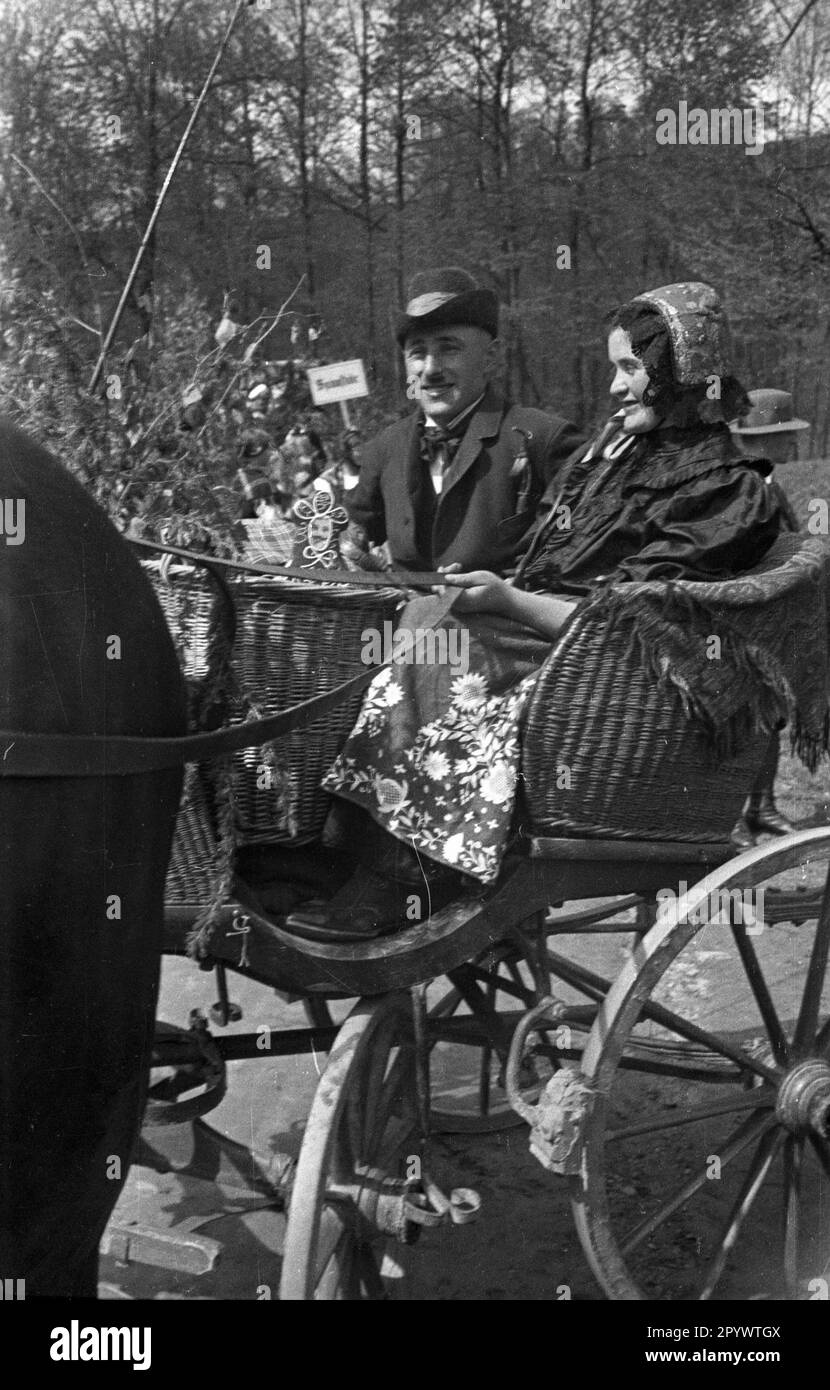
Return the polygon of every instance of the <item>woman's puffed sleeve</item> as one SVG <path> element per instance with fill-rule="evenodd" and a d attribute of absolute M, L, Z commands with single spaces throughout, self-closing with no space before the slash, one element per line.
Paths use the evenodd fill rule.
<path fill-rule="evenodd" d="M 613 581 L 723 579 L 742 572 L 758 564 L 786 524 L 777 494 L 754 469 L 737 465 L 718 469 L 682 485 L 673 493 L 662 493 L 646 514 L 642 547 L 634 555 L 616 565 L 608 578 Z"/>

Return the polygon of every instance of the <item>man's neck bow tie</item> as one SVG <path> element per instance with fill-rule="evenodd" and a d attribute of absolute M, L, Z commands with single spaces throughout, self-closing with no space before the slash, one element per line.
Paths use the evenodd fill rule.
<path fill-rule="evenodd" d="M 469 422 L 466 418 L 455 431 L 448 431 L 440 426 L 423 422 L 422 429 L 423 451 L 427 460 L 431 464 L 440 460 L 442 472 L 452 463 Z"/>

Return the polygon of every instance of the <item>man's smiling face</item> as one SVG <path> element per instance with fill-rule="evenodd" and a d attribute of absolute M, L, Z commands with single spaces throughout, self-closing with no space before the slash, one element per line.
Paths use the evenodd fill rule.
<path fill-rule="evenodd" d="M 415 386 L 409 392 L 421 405 L 426 415 L 439 424 L 446 424 L 481 396 L 496 367 L 498 352 L 497 342 L 484 330 L 475 326 L 451 326 L 411 331 L 405 340 L 404 353 L 407 381 Z"/>

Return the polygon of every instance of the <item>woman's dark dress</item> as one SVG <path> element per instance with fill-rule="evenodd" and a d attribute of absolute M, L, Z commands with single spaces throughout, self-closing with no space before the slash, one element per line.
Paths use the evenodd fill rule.
<path fill-rule="evenodd" d="M 448 655 L 461 658 L 455 665 L 435 660 L 435 644 L 430 664 L 401 664 L 383 670 L 369 688 L 355 728 L 322 786 L 363 807 L 390 833 L 431 858 L 491 884 L 497 877 L 513 818 L 519 770 L 522 715 L 540 667 L 551 651 L 552 643 L 524 625 L 490 614 L 445 619 Z M 634 440 L 612 459 L 591 449 L 575 458 L 552 486 L 548 519 L 541 522 L 523 578 L 526 589 L 580 598 L 609 583 L 649 580 L 715 580 L 730 577 L 759 563 L 783 526 L 777 494 L 765 482 L 762 468 L 737 453 L 725 425 L 687 431 L 658 431 Z M 416 599 L 404 610 L 400 626 L 414 630 L 423 624 L 424 599 Z"/>

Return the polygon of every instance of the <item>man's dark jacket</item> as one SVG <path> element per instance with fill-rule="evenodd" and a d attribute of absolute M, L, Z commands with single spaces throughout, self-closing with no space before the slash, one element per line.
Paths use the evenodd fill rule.
<path fill-rule="evenodd" d="M 445 470 L 442 493 L 436 498 L 428 467 L 420 455 L 419 412 L 387 428 L 364 447 L 360 481 L 346 502 L 351 521 L 364 528 L 372 544 L 388 543 L 394 564 L 418 572 L 458 561 L 464 571 L 481 568 L 503 573 L 516 562 L 546 486 L 561 465 L 583 441 L 583 435 L 565 419 L 535 409 L 507 404 L 490 388 L 474 412 L 451 465 Z"/>

